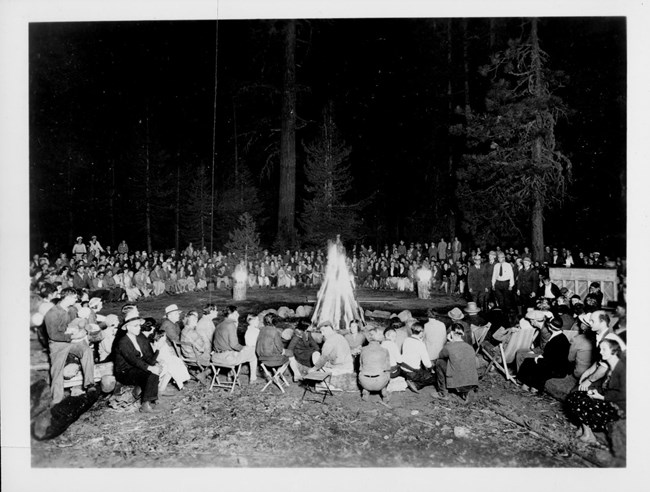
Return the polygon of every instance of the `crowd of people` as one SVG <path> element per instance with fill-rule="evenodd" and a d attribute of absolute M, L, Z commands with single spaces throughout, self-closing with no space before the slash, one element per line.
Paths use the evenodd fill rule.
<path fill-rule="evenodd" d="M 610 266 L 625 275 L 625 260 L 613 262 L 595 253 L 573 260 L 570 251 L 549 250 L 550 261 L 533 262 L 528 251 L 494 249 L 485 257 L 479 249 L 466 253 L 456 238 L 452 243 L 397 245 L 378 253 L 364 246 L 352 248 L 349 262 L 358 286 L 412 290 L 425 277 L 427 288 L 465 296 L 469 301 L 463 311 L 458 306 L 442 317 L 430 310 L 425 321 L 416 319 L 407 311 L 386 321 L 352 322 L 343 332 L 328 322 L 315 326 L 302 319 L 289 333 L 276 327 L 277 316 L 272 311 L 249 316 L 243 323 L 234 305 L 221 314 L 213 304 L 183 314 L 176 304 L 167 305 L 161 319 L 141 318 L 136 302 L 148 296 L 229 287 L 239 259 L 190 246 L 180 253 L 131 252 L 124 240 L 115 251 L 102 247 L 94 235 L 87 247 L 79 237 L 70 258 L 63 252 L 51 263 L 48 250 L 32 258 L 33 313 L 32 323 L 49 352 L 53 405 L 63 400 L 63 369 L 70 355 L 80 360 L 85 391 L 97 391 L 93 378 L 95 362 L 113 361 L 116 380 L 135 387 L 144 413 L 157 412 L 162 405 L 160 397 L 180 390 L 192 377 L 206 383 L 211 377 L 208 369 L 191 375 L 181 357 L 197 360 L 203 366 L 245 364 L 252 384 L 256 383 L 260 366 L 291 371 L 296 382 L 321 369 L 332 375 L 330 388 L 336 391 L 359 391 L 363 399 L 376 392 L 388 401 L 392 392 L 432 387 L 435 398 L 470 401 L 480 386 L 476 361 L 476 329 L 488 327 L 484 342 L 490 350 L 507 342 L 514 332 L 528 327 L 536 330 L 535 346 L 518 353 L 514 370 L 522 388 L 539 393 L 548 379 L 574 375 L 577 386 L 567 400 L 567 412 L 579 425 L 579 434 L 585 442 L 595 442 L 593 432 L 603 430 L 608 422 L 625 417 L 625 376 L 626 320 L 624 295 L 616 306 L 616 323 L 603 306 L 603 294 L 594 282 L 584 298 L 554 285 L 548 277 L 548 266 Z M 314 251 L 272 255 L 265 251 L 247 264 L 249 287 L 270 288 L 320 284 L 324 268 L 322 252 Z M 104 302 L 126 302 L 119 315 L 101 315 Z"/>

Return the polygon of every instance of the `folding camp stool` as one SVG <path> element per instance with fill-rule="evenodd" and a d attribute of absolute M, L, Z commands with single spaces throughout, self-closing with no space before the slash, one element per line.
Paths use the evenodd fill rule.
<path fill-rule="evenodd" d="M 285 378 L 284 373 L 287 369 L 290 363 L 286 362 L 282 366 L 272 367 L 265 365 L 264 363 L 260 363 L 266 378 L 269 380 L 261 390 L 262 393 L 267 387 L 273 383 L 284 393 L 283 385 L 284 383 L 288 388 L 289 384 Z"/>
<path fill-rule="evenodd" d="M 323 399 L 319 402 L 324 404 L 327 395 L 333 396 L 333 393 L 329 385 L 332 374 L 328 372 L 317 371 L 306 374 L 301 381 L 305 389 L 302 396 L 301 403 L 305 398 L 307 391 L 314 393 L 316 393 L 315 387 L 317 383 L 323 383 L 326 389 L 323 392 Z M 319 401 L 311 399 L 306 401 Z"/>
<path fill-rule="evenodd" d="M 210 366 L 213 372 L 213 378 L 210 386 L 210 390 L 214 387 L 228 389 L 233 393 L 236 385 L 241 385 L 238 379 L 241 369 L 242 363 L 230 365 L 224 364 L 219 364 L 212 362 Z M 229 376 L 233 378 L 230 380 L 227 379 L 223 381 L 219 378 L 220 369 L 228 369 L 227 377 Z"/>

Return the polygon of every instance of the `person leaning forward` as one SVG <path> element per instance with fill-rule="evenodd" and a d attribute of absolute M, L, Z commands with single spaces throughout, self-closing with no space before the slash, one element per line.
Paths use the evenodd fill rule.
<path fill-rule="evenodd" d="M 74 288 L 64 288 L 61 292 L 61 300 L 45 313 L 44 320 L 49 340 L 52 405 L 58 404 L 64 399 L 63 370 L 69 353 L 76 356 L 80 359 L 84 379 L 83 384 L 88 391 L 97 390 L 94 386 L 94 364 L 92 350 L 86 341 L 82 340 L 86 335 L 85 330 L 80 330 L 73 334 L 66 333 L 67 328 L 76 318 L 76 310 L 72 307 L 77 300 L 77 293 Z M 78 339 L 77 343 L 71 343 Z"/>
<path fill-rule="evenodd" d="M 235 323 L 232 319 L 226 319 L 218 324 L 215 330 L 212 343 L 214 352 L 211 359 L 213 363 L 217 365 L 222 364 L 228 366 L 249 362 L 250 370 L 250 375 L 249 382 L 254 383 L 257 379 L 257 358 L 254 346 L 244 346 L 239 343 L 237 335 L 237 327 Z"/>

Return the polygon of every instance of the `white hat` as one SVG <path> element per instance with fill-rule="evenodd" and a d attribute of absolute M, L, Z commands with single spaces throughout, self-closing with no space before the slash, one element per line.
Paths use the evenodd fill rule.
<path fill-rule="evenodd" d="M 175 311 L 181 311 L 177 306 L 176 304 L 171 304 L 165 308 L 165 315 L 167 315 Z"/>

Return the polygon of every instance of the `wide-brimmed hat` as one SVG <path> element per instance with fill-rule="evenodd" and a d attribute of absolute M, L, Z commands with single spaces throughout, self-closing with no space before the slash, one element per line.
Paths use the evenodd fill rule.
<path fill-rule="evenodd" d="M 165 308 L 165 315 L 167 315 L 171 313 L 171 312 L 180 311 L 181 311 L 176 304 L 171 304 Z"/>
<path fill-rule="evenodd" d="M 117 326 L 119 323 L 119 319 L 117 315 L 113 314 L 110 314 L 105 317 L 104 323 L 105 323 L 107 327 L 110 326 Z"/>
<path fill-rule="evenodd" d="M 122 328 L 126 329 L 129 324 L 137 322 L 140 325 L 144 323 L 144 320 L 137 314 L 133 311 L 131 311 L 126 314 L 124 322 Z"/>
<path fill-rule="evenodd" d="M 545 313 L 543 311 L 539 310 L 531 309 L 533 310 L 529 310 L 525 315 L 525 318 L 530 320 L 539 321 L 544 321 L 546 317 Z"/>
<path fill-rule="evenodd" d="M 97 307 L 101 302 L 102 304 L 102 299 L 98 297 L 94 297 L 89 300 L 88 305 L 91 308 Z"/>
<path fill-rule="evenodd" d="M 463 319 L 465 315 L 464 314 L 457 306 L 450 311 L 448 312 L 448 316 L 453 320 L 459 320 Z"/>
<path fill-rule="evenodd" d="M 470 314 L 474 314 L 480 312 L 481 310 L 482 309 L 477 306 L 476 302 L 468 302 L 467 307 L 463 310 L 467 313 Z"/>

